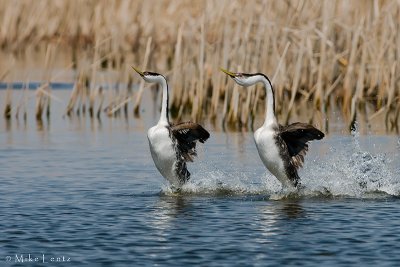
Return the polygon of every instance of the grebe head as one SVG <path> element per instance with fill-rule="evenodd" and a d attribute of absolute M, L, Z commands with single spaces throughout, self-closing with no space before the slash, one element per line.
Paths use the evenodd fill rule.
<path fill-rule="evenodd" d="M 265 78 L 269 81 L 269 80 L 264 74 L 260 73 L 249 74 L 245 73 L 237 73 L 231 72 L 221 68 L 221 71 L 228 75 L 230 77 L 238 84 L 245 87 L 250 86 L 260 81 L 260 79 Z"/>
<path fill-rule="evenodd" d="M 153 83 L 160 82 L 161 79 L 165 79 L 166 78 L 162 75 L 158 73 L 152 72 L 147 71 L 143 72 L 132 66 L 131 66 L 146 82 Z"/>

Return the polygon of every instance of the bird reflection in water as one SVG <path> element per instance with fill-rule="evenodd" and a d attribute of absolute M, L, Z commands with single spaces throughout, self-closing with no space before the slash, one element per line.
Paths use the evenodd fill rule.
<path fill-rule="evenodd" d="M 294 201 L 284 201 L 280 207 L 278 207 L 278 210 L 282 217 L 283 216 L 284 216 L 289 219 L 295 219 L 305 217 L 306 213 L 304 209 L 302 207 L 298 200 Z"/>
<path fill-rule="evenodd" d="M 259 226 L 258 230 L 261 232 L 261 236 L 256 240 L 261 243 L 270 242 L 269 238 L 273 236 L 278 235 L 282 230 L 282 223 L 285 224 L 290 220 L 294 220 L 299 219 L 306 217 L 306 213 L 301 204 L 299 200 L 285 200 L 281 201 L 274 201 L 262 207 L 260 211 L 258 220 Z"/>
<path fill-rule="evenodd" d="M 175 196 L 161 195 L 155 204 L 154 211 L 154 216 L 152 216 L 153 220 L 150 221 L 153 227 L 159 230 L 165 230 L 170 228 L 174 225 L 174 221 L 178 216 L 183 214 L 190 209 L 187 208 L 190 207 L 190 203 L 186 197 L 182 196 Z"/>
<path fill-rule="evenodd" d="M 187 208 L 190 204 L 187 198 L 181 195 L 176 195 L 178 196 L 160 196 L 160 200 L 159 203 L 169 215 L 173 217 L 177 217 L 179 214 L 184 213 Z"/>

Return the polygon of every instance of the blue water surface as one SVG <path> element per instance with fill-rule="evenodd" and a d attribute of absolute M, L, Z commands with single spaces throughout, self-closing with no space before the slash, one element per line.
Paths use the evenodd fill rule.
<path fill-rule="evenodd" d="M 43 125 L 32 121 L 1 121 L 0 142 L 0 266 L 284 266 L 400 266 L 400 168 L 398 138 L 394 136 L 371 136 L 329 135 L 323 140 L 311 144 L 304 169 L 300 172 L 304 189 L 297 194 L 288 194 L 282 190 L 276 179 L 267 172 L 259 159 L 251 133 L 232 133 L 214 132 L 205 145 L 199 146 L 199 158 L 188 166 L 192 174 L 191 180 L 180 195 L 171 194 L 166 183 L 154 167 L 147 144 L 146 130 L 152 122 L 144 122 L 140 120 L 106 119 L 101 122 L 86 118 L 62 119 L 53 115 L 51 123 L 44 120 Z"/>

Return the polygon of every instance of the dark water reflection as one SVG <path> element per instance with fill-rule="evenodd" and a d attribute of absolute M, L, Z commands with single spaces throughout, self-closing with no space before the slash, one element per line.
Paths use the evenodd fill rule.
<path fill-rule="evenodd" d="M 279 211 L 281 214 L 286 215 L 287 219 L 295 219 L 307 216 L 305 211 L 302 207 L 300 203 L 298 201 L 296 202 L 287 202 L 289 203 L 284 202 L 283 206 Z"/>

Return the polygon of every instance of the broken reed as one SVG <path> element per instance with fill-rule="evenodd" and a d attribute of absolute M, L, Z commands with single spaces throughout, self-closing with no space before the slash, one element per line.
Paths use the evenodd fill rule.
<path fill-rule="evenodd" d="M 140 107 L 143 90 L 148 86 L 128 68 L 130 64 L 165 74 L 170 80 L 172 110 L 177 119 L 187 116 L 196 121 L 206 118 L 216 119 L 221 116 L 225 122 L 246 126 L 257 111 L 263 109 L 264 92 L 258 87 L 245 90 L 238 87 L 219 71 L 219 67 L 248 72 L 262 72 L 275 78 L 273 83 L 276 93 L 276 104 L 278 113 L 285 113 L 286 122 L 300 110 L 295 107 L 306 105 L 321 112 L 313 112 L 310 116 L 324 116 L 330 106 L 338 106 L 350 123 L 356 119 L 358 110 L 368 104 L 373 106 L 369 121 L 384 113 L 386 120 L 397 124 L 400 110 L 400 34 L 400 4 L 397 0 L 380 1 L 376 0 L 366 1 L 327 0 L 319 1 L 195 1 L 186 0 L 164 1 L 151 0 L 141 1 L 69 1 L 55 2 L 48 0 L 39 1 L 0 2 L 0 45 L 5 49 L 16 51 L 24 50 L 28 46 L 39 46 L 54 42 L 72 48 L 71 59 L 79 75 L 67 109 L 68 115 L 77 103 L 79 112 L 85 113 L 87 105 L 90 115 L 99 114 L 100 108 L 93 110 L 96 104 L 102 108 L 104 102 L 108 102 L 104 110 L 110 117 L 132 103 L 136 115 L 140 114 Z M 112 88 L 115 83 L 140 84 L 139 91 L 135 94 L 128 90 L 100 90 L 100 84 Z M 115 71 L 120 74 L 114 80 L 104 80 L 97 73 L 102 70 Z M 0 73 L 7 67 L 0 65 Z M 84 62 L 90 57 L 90 63 Z"/>

